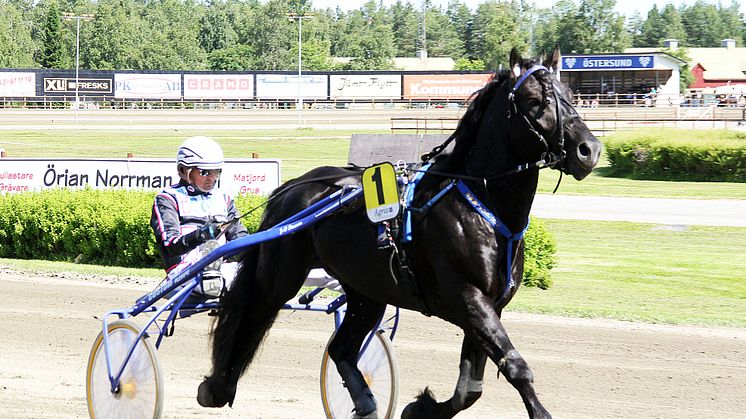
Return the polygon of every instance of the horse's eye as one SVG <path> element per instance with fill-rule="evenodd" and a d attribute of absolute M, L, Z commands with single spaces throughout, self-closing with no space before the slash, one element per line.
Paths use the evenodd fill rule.
<path fill-rule="evenodd" d="M 539 100 L 535 99 L 529 99 L 528 102 L 528 106 L 531 108 L 533 108 L 541 106 L 541 102 Z"/>

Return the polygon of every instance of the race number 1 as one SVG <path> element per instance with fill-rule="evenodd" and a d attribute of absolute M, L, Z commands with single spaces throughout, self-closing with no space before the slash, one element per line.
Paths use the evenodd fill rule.
<path fill-rule="evenodd" d="M 363 190 L 367 216 L 372 223 L 377 223 L 397 217 L 400 211 L 400 204 L 395 172 L 393 165 L 389 163 L 383 163 L 370 167 L 363 172 L 362 179 Z"/>

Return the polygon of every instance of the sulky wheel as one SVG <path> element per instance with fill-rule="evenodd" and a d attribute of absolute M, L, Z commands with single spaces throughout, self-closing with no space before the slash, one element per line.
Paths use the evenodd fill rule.
<path fill-rule="evenodd" d="M 103 337 L 103 333 L 99 333 L 93 344 L 88 361 L 86 387 L 88 410 L 91 418 L 160 418 L 163 404 L 163 380 L 155 347 L 146 335 L 137 341 L 135 349 L 127 363 L 121 376 L 120 382 L 115 391 L 111 391 Z M 108 325 L 108 343 L 112 374 L 116 374 L 128 352 L 140 333 L 140 327 L 128 320 L 117 320 Z"/>
<path fill-rule="evenodd" d="M 389 339 L 379 330 L 374 335 L 358 362 L 358 367 L 362 373 L 377 402 L 379 417 L 388 419 L 394 417 L 398 395 L 398 365 L 393 347 Z M 323 407 L 327 418 L 334 419 L 351 418 L 354 404 L 328 352 L 328 347 L 334 337 L 333 334 L 328 343 L 322 359 L 321 372 L 321 394 Z"/>

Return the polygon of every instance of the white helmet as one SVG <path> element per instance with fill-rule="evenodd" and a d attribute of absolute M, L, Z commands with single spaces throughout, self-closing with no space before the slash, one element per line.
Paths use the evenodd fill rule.
<path fill-rule="evenodd" d="M 202 136 L 194 136 L 185 140 L 178 149 L 177 156 L 177 167 L 181 166 L 190 167 L 196 167 L 202 169 L 221 169 L 223 165 L 224 155 L 222 149 L 215 141 L 208 137 Z"/>

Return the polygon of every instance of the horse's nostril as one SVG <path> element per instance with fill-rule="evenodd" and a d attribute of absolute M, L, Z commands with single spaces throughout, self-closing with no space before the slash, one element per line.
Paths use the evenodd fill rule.
<path fill-rule="evenodd" d="M 591 154 L 591 150 L 587 143 L 580 143 L 577 148 L 579 157 L 584 158 L 588 158 Z"/>

